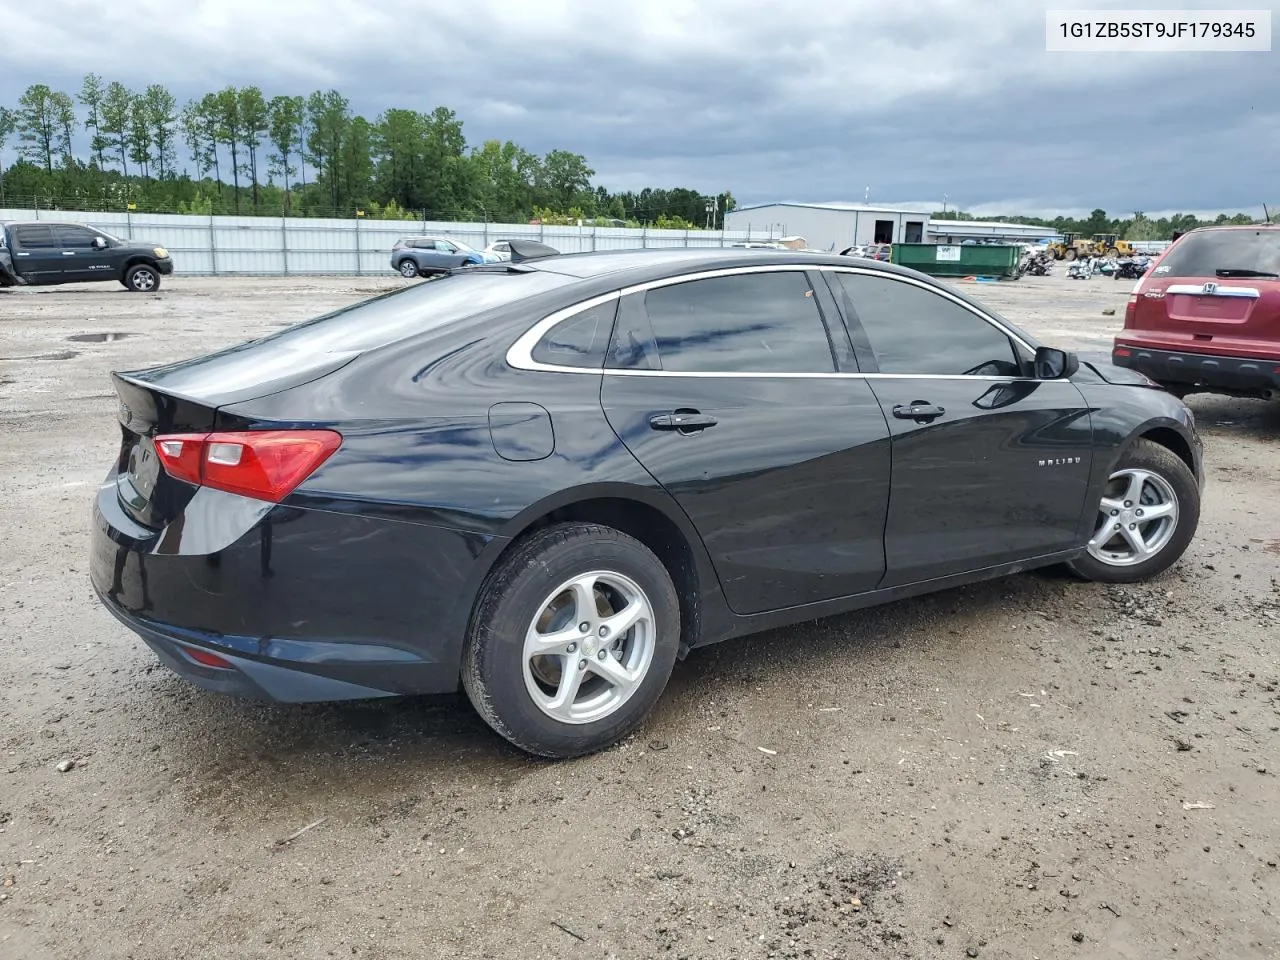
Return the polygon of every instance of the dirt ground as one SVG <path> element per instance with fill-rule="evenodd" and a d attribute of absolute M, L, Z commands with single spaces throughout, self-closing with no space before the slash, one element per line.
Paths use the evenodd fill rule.
<path fill-rule="evenodd" d="M 173 279 L 154 297 L 107 285 L 0 292 L 0 955 L 4 960 L 154 958 L 865 958 L 1253 958 L 1280 954 L 1280 672 L 1275 651 L 1280 638 L 1280 404 L 1192 397 L 1205 442 L 1208 483 L 1200 532 L 1182 563 L 1157 582 L 1124 590 L 1080 583 L 1053 571 L 1016 577 L 717 646 L 681 663 L 655 715 L 633 740 L 592 758 L 557 765 L 532 760 L 508 747 L 475 717 L 464 697 L 287 707 L 240 703 L 189 688 L 97 605 L 87 580 L 89 502 L 119 443 L 108 373 L 207 352 L 401 283 L 399 278 Z M 1059 276 L 965 287 L 1048 342 L 1106 351 L 1131 283 Z M 106 342 L 76 342 L 77 334 L 130 333 Z"/>

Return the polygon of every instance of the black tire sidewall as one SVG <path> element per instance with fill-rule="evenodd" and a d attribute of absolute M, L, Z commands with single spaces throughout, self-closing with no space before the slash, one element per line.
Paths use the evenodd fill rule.
<path fill-rule="evenodd" d="M 1156 555 L 1141 563 L 1130 566 L 1114 566 L 1103 563 L 1086 552 L 1071 563 L 1072 570 L 1089 580 L 1111 583 L 1135 583 L 1155 577 L 1177 563 L 1193 539 L 1197 529 L 1200 515 L 1200 491 L 1194 475 L 1184 462 L 1169 449 L 1151 441 L 1139 439 L 1119 458 L 1112 472 L 1128 469 L 1142 469 L 1158 475 L 1173 488 L 1178 504 L 1178 523 L 1172 538 Z"/>
<path fill-rule="evenodd" d="M 407 259 L 402 261 L 398 266 L 398 270 L 402 276 L 409 278 L 416 277 L 419 272 L 417 265 L 411 260 Z M 406 273 L 405 268 L 407 266 L 412 266 L 412 273 Z"/>
<path fill-rule="evenodd" d="M 680 637 L 680 611 L 677 593 L 662 562 L 640 542 L 611 528 L 577 524 L 546 528 L 500 563 L 482 589 L 464 657 L 463 684 L 481 715 L 504 737 L 528 752 L 554 759 L 578 756 L 608 747 L 632 731 L 645 719 L 666 686 L 678 652 Z M 655 624 L 655 650 L 647 675 L 631 698 L 613 714 L 590 724 L 566 724 L 543 714 L 526 689 L 523 671 L 523 647 L 526 630 L 550 592 L 563 582 L 593 570 L 610 570 L 630 578 L 642 589 L 649 602 Z"/>
<path fill-rule="evenodd" d="M 159 273 L 153 268 L 145 264 L 139 264 L 129 268 L 125 275 L 124 284 L 130 291 L 142 293 L 154 292 L 160 285 Z M 151 273 L 154 282 L 148 290 L 136 286 L 136 277 L 143 272 Z"/>

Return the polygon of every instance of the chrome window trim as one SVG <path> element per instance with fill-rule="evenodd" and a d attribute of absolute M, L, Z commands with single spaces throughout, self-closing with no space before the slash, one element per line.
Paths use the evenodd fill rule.
<path fill-rule="evenodd" d="M 1041 382 L 1070 382 L 1064 378 L 1051 381 L 1043 381 L 1033 377 L 919 374 L 841 372 L 808 373 L 798 372 L 682 371 L 610 369 L 603 367 L 575 367 L 537 362 L 532 357 L 532 351 L 545 334 L 560 323 L 593 307 L 652 289 L 698 280 L 746 274 L 773 272 L 818 272 L 847 273 L 877 277 L 915 286 L 945 298 L 995 328 L 1033 354 L 1036 348 L 1003 324 L 948 291 L 911 277 L 900 276 L 862 267 L 824 264 L 768 264 L 710 270 L 647 281 L 591 298 L 561 309 L 540 320 L 519 337 L 506 352 L 505 361 L 513 368 L 527 371 L 619 376 L 718 378 L 821 379 L 934 379 L 1002 382 L 1028 381 Z"/>

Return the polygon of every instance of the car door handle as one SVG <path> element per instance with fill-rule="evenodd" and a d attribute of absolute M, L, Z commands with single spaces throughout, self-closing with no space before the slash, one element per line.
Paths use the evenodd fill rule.
<path fill-rule="evenodd" d="M 675 430 L 682 431 L 690 431 L 704 429 L 715 425 L 719 422 L 715 417 L 703 414 L 697 411 L 680 411 L 667 414 L 653 415 L 648 422 L 653 430 L 668 431 Z"/>
<path fill-rule="evenodd" d="M 932 420 L 945 414 L 945 408 L 923 401 L 914 401 L 909 404 L 893 406 L 892 413 L 895 418 L 922 421 Z"/>

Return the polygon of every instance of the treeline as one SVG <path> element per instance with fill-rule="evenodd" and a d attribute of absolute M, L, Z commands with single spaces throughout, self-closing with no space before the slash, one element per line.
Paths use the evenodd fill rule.
<path fill-rule="evenodd" d="M 181 104 L 162 84 L 135 91 L 91 73 L 75 95 L 39 83 L 28 88 L 13 108 L 0 107 L 0 159 L 9 145 L 16 147 L 20 160 L 0 173 L 0 206 L 19 203 L 85 210 L 130 209 L 178 213 L 213 213 L 513 222 L 535 218 L 680 228 L 719 228 L 735 200 L 726 192 L 713 197 L 683 188 L 614 193 L 593 184 L 594 171 L 584 156 L 560 149 L 539 156 L 510 141 L 490 140 L 478 146 L 469 146 L 456 113 L 441 106 L 427 113 L 390 108 L 371 121 L 353 112 L 348 99 L 336 90 L 268 97 L 257 86 L 229 87 Z"/>
<path fill-rule="evenodd" d="M 933 219 L 972 219 L 1052 227 L 1061 234 L 1073 233 L 1089 238 L 1099 234 L 1114 234 L 1120 238 L 1135 241 L 1168 240 L 1176 233 L 1211 224 L 1238 224 L 1245 225 L 1255 222 L 1255 218 L 1245 213 L 1232 215 L 1220 214 L 1215 220 L 1201 220 L 1190 214 L 1178 214 L 1153 220 L 1138 210 L 1129 218 L 1111 219 L 1103 209 L 1094 209 L 1086 219 L 1059 217 L 1048 219 L 1016 216 L 978 217 L 963 211 L 936 211 L 931 215 Z"/>

